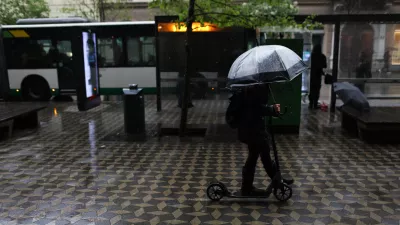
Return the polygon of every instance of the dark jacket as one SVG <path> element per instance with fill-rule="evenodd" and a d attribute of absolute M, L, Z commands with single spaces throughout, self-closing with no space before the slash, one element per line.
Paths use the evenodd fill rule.
<path fill-rule="evenodd" d="M 243 109 L 241 113 L 239 126 L 238 129 L 238 137 L 240 141 L 244 143 L 248 143 L 252 141 L 259 140 L 267 137 L 268 134 L 266 130 L 266 123 L 265 116 L 276 116 L 276 113 L 273 107 L 273 105 L 269 105 L 264 102 L 258 101 L 255 99 L 249 100 L 248 98 L 244 103 Z"/>
<path fill-rule="evenodd" d="M 317 47 L 314 47 L 311 57 L 311 62 L 310 81 L 310 85 L 312 86 L 316 85 L 319 86 L 321 85 L 322 75 L 324 74 L 323 69 L 326 68 L 327 68 L 327 60 L 325 55 L 323 54 L 321 49 L 320 46 L 315 46 Z"/>

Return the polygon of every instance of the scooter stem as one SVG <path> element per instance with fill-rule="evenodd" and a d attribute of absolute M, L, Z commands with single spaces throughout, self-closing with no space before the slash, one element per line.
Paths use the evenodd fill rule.
<path fill-rule="evenodd" d="M 277 170 L 277 172 L 281 173 L 280 172 L 280 168 L 278 156 L 276 146 L 274 135 L 274 131 L 272 129 L 272 115 L 269 120 L 269 123 L 270 127 L 269 125 L 270 133 L 269 131 L 271 138 L 272 146 L 274 154 L 274 158 Z"/>
<path fill-rule="evenodd" d="M 270 116 L 269 121 L 269 125 L 271 140 L 274 154 L 274 158 L 277 170 L 277 172 L 281 173 L 280 172 L 280 168 L 278 156 L 276 146 L 274 135 L 274 131 L 272 129 L 272 116 Z M 274 104 L 276 104 L 276 102 L 271 88 L 269 84 L 268 87 L 268 88 L 273 100 Z M 287 107 L 285 107 L 285 114 L 287 110 Z M 281 114 L 280 115 L 281 117 Z"/>

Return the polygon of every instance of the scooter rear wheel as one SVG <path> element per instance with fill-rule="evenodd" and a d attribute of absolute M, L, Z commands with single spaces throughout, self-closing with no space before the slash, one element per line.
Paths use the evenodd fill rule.
<path fill-rule="evenodd" d="M 274 189 L 274 196 L 280 201 L 284 202 L 288 200 L 292 197 L 292 192 L 293 192 L 292 188 L 288 185 L 282 182 L 281 187 L 277 188 Z"/>
<path fill-rule="evenodd" d="M 207 189 L 207 196 L 213 201 L 218 201 L 223 198 L 225 193 L 225 189 L 226 189 L 223 184 L 219 183 L 213 183 L 209 185 Z"/>

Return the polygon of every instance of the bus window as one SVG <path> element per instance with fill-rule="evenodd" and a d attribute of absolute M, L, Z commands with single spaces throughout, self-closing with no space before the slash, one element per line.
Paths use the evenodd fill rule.
<path fill-rule="evenodd" d="M 123 58 L 124 54 L 123 49 L 122 38 L 117 38 L 111 37 L 113 38 L 99 38 L 98 41 L 99 63 L 100 67 L 109 67 L 122 66 L 123 62 Z"/>
<path fill-rule="evenodd" d="M 57 41 L 57 50 L 56 50 L 58 55 L 57 56 L 58 61 L 63 64 L 59 64 L 63 67 L 66 66 L 71 66 L 70 63 L 72 63 L 72 59 L 73 55 L 72 50 L 72 45 L 71 41 L 67 40 L 63 40 L 61 41 Z"/>
<path fill-rule="evenodd" d="M 60 54 L 64 54 L 68 59 L 72 58 L 73 54 L 72 53 L 72 45 L 71 41 L 58 41 L 57 44 L 57 48 Z"/>
<path fill-rule="evenodd" d="M 141 61 L 140 46 L 139 39 L 137 38 L 128 38 L 127 42 L 128 64 L 130 66 L 141 66 Z"/>
<path fill-rule="evenodd" d="M 147 64 L 147 66 L 155 66 L 155 38 L 153 37 L 144 37 L 141 43 L 142 43 L 142 59 L 144 64 Z"/>
<path fill-rule="evenodd" d="M 50 68 L 54 68 L 51 57 L 49 53 L 52 46 L 51 44 L 51 40 L 43 40 L 21 39 L 14 39 L 11 43 L 11 60 L 9 61 L 11 69 L 29 69 Z"/>
<path fill-rule="evenodd" d="M 150 67 L 155 66 L 155 38 L 153 37 L 141 37 L 139 38 L 128 38 L 127 42 L 128 60 L 128 65 L 130 66 L 143 67 Z"/>

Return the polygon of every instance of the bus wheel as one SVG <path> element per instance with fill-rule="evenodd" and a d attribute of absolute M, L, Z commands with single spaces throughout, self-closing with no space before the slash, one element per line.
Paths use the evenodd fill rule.
<path fill-rule="evenodd" d="M 21 91 L 22 97 L 24 101 L 49 101 L 51 97 L 51 93 L 49 85 L 45 79 L 39 76 L 34 75 L 27 77 L 22 83 L 21 87 Z"/>

